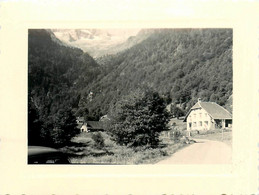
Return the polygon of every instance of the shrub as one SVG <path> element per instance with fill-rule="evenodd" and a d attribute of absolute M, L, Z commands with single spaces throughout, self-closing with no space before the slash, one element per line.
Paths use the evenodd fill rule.
<path fill-rule="evenodd" d="M 92 136 L 92 138 L 94 141 L 95 142 L 94 145 L 97 149 L 101 149 L 105 146 L 104 141 L 104 139 L 100 132 L 96 132 L 98 133 L 93 133 Z"/>
<path fill-rule="evenodd" d="M 186 144 L 190 144 L 190 141 L 188 137 L 187 136 L 183 136 L 180 138 L 180 142 Z"/>
<path fill-rule="evenodd" d="M 81 132 L 77 127 L 76 119 L 72 112 L 72 108 L 68 105 L 53 111 L 53 115 L 47 112 L 43 114 L 40 112 L 46 108 L 40 109 L 36 107 L 34 102 L 31 99 L 28 104 L 29 104 L 28 112 L 28 140 L 29 144 L 33 144 L 49 146 L 54 147 L 61 147 L 70 144 L 71 139 L 75 136 Z"/>
<path fill-rule="evenodd" d="M 183 135 L 181 131 L 177 130 L 175 131 L 173 131 L 172 135 L 171 133 L 171 138 L 172 138 L 174 142 L 178 142 L 181 138 Z"/>

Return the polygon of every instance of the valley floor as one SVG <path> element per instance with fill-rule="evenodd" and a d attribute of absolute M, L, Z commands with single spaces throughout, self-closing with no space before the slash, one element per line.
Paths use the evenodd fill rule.
<path fill-rule="evenodd" d="M 74 164 L 98 164 L 121 165 L 151 164 L 155 164 L 159 162 L 163 164 L 185 163 L 222 163 L 229 162 L 229 155 L 231 157 L 232 139 L 232 131 L 226 131 L 222 133 L 220 130 L 215 132 L 203 132 L 200 134 L 193 135 L 190 139 L 199 140 L 205 140 L 205 141 L 192 144 L 188 144 L 182 139 L 182 135 L 185 135 L 184 130 L 186 125 L 182 120 L 172 119 L 171 122 L 175 124 L 175 128 L 183 132 L 182 134 L 175 142 L 173 137 L 168 136 L 166 137 L 160 136 L 161 142 L 157 148 L 149 148 L 143 147 L 133 148 L 129 148 L 125 146 L 121 146 L 116 144 L 106 132 L 100 132 L 104 140 L 104 144 L 102 147 L 98 147 L 93 139 L 92 139 L 94 132 L 90 133 L 82 133 L 72 139 L 73 144 L 69 146 L 61 148 L 64 152 L 71 154 L 71 162 Z M 223 157 L 218 158 L 214 153 L 222 153 Z M 175 159 L 174 155 L 179 156 Z M 187 161 L 182 160 L 186 158 Z"/>

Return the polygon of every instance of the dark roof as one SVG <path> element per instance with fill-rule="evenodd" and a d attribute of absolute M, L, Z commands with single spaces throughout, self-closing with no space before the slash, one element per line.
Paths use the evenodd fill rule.
<path fill-rule="evenodd" d="M 232 116 L 226 109 L 214 102 L 197 102 L 189 111 L 185 117 L 184 120 L 185 122 L 188 116 L 191 111 L 197 109 L 202 108 L 214 119 L 232 119 Z"/>
<path fill-rule="evenodd" d="M 103 129 L 103 123 L 100 121 L 86 121 L 88 127 L 91 127 L 93 129 Z"/>

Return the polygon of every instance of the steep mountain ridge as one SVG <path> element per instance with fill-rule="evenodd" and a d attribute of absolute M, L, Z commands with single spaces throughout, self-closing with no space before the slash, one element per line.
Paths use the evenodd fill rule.
<path fill-rule="evenodd" d="M 55 76 L 57 78 L 62 76 L 68 79 L 70 85 L 73 85 L 73 83 L 78 83 L 81 77 L 82 72 L 87 74 L 84 76 L 84 80 L 79 82 L 85 82 L 85 81 L 92 82 L 97 73 L 93 73 L 96 71 L 99 72 L 99 66 L 91 56 L 84 52 L 80 49 L 71 47 L 65 44 L 56 38 L 54 34 L 49 30 L 41 30 L 33 29 L 29 31 L 29 45 L 28 49 L 29 57 L 29 65 L 28 63 L 29 71 L 29 76 L 33 76 L 33 70 L 42 70 L 46 74 Z M 37 86 L 40 84 L 32 81 L 29 84 Z"/>
<path fill-rule="evenodd" d="M 66 46 L 61 42 L 55 38 L 51 31 L 38 29 L 31 29 L 28 33 L 28 118 L 28 128 L 29 144 L 34 144 L 53 145 L 60 141 L 60 135 L 65 134 L 63 141 L 76 133 L 76 119 L 74 115 L 78 108 L 78 102 L 80 98 L 80 90 L 86 87 L 95 80 L 100 72 L 99 66 L 91 56 L 79 49 Z M 59 136 L 59 139 L 54 139 Z"/>

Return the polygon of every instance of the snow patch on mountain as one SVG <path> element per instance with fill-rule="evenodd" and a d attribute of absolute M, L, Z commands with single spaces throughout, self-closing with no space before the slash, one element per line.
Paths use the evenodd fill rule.
<path fill-rule="evenodd" d="M 99 57 L 103 55 L 109 54 L 113 54 L 127 48 L 127 46 L 120 47 L 122 44 L 126 42 L 129 38 L 137 35 L 140 29 L 52 29 L 52 31 L 58 39 L 69 45 L 80 48 L 94 57 Z"/>

